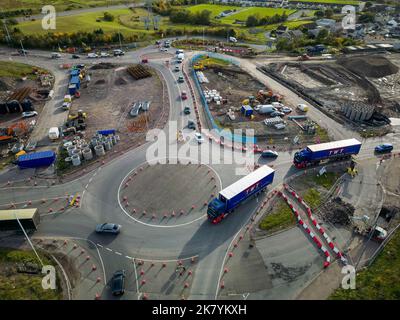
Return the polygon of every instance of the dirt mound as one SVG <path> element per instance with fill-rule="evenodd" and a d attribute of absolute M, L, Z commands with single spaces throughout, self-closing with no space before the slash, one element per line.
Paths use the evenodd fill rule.
<path fill-rule="evenodd" d="M 101 85 L 106 83 L 107 82 L 103 79 L 101 79 L 97 81 L 96 80 L 95 85 Z"/>
<path fill-rule="evenodd" d="M 126 85 L 127 83 L 127 81 L 122 77 L 120 77 L 115 80 L 115 85 Z"/>
<path fill-rule="evenodd" d="M 352 222 L 351 217 L 353 216 L 355 209 L 352 205 L 345 202 L 341 199 L 342 198 L 337 197 L 333 199 L 333 200 L 326 204 L 325 217 L 326 218 L 333 224 L 348 225 Z"/>
<path fill-rule="evenodd" d="M 111 69 L 115 68 L 115 65 L 111 63 L 107 62 L 102 62 L 100 63 L 99 63 L 91 67 L 91 69 L 95 70 L 102 69 Z"/>
<path fill-rule="evenodd" d="M 383 56 L 362 56 L 364 57 L 359 57 L 343 58 L 338 60 L 337 63 L 343 66 L 349 70 L 358 74 L 362 76 L 374 78 L 381 78 L 398 72 L 399 68 Z"/>

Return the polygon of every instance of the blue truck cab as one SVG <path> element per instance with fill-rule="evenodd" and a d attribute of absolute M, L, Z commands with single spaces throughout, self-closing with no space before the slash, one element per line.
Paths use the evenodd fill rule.
<path fill-rule="evenodd" d="M 293 163 L 295 167 L 300 169 L 305 168 L 312 165 L 318 165 L 321 161 L 328 160 L 343 160 L 349 158 L 353 155 L 358 154 L 361 148 L 361 143 L 356 139 L 349 139 L 345 140 L 335 141 L 331 142 L 318 144 L 308 146 L 302 150 L 295 153 Z"/>
<path fill-rule="evenodd" d="M 215 224 L 220 222 L 224 218 L 243 202 L 251 196 L 259 193 L 264 190 L 267 186 L 273 182 L 275 170 L 265 165 L 264 165 L 219 192 L 218 198 L 214 198 L 208 205 L 207 215 L 209 220 L 210 221 Z"/>

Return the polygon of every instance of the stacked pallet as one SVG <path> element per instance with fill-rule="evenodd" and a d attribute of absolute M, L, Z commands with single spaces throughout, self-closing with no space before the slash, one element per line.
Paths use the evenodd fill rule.
<path fill-rule="evenodd" d="M 151 77 L 152 75 L 149 71 L 148 69 L 141 65 L 136 65 L 132 66 L 129 66 L 127 70 L 130 75 L 136 80 Z"/>

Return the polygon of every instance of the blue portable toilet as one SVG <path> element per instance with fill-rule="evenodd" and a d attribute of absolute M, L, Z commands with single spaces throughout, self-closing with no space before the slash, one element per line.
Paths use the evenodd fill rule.
<path fill-rule="evenodd" d="M 247 105 L 242 105 L 241 111 L 244 115 L 248 117 L 252 115 L 253 114 L 253 110 L 251 106 Z"/>

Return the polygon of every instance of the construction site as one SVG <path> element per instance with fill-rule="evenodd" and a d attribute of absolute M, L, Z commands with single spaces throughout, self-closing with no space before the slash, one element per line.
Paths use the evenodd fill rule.
<path fill-rule="evenodd" d="M 400 75 L 399 70 L 400 62 L 398 53 L 386 56 L 378 55 L 339 57 L 336 61 L 328 60 L 310 60 L 309 58 L 299 57 L 298 61 L 292 62 L 272 63 L 264 65 L 261 70 L 286 86 L 292 89 L 315 106 L 335 120 L 343 124 L 349 124 L 353 129 L 358 131 L 362 134 L 383 135 L 391 131 L 390 118 L 399 117 L 399 92 L 398 88 Z"/>
<path fill-rule="evenodd" d="M 253 129 L 258 143 L 262 146 L 276 145 L 285 148 L 295 146 L 300 140 L 303 144 L 328 141 L 329 137 L 318 125 L 307 117 L 306 110 L 300 110 L 294 105 L 290 105 L 285 102 L 285 97 L 271 90 L 265 85 L 237 66 L 233 65 L 218 65 L 199 63 L 194 66 L 204 97 L 215 123 L 222 128 L 234 129 Z"/>
<path fill-rule="evenodd" d="M 0 81 L 0 148 L 1 166 L 5 165 L 14 159 L 18 154 L 23 153 L 30 135 L 36 123 L 36 118 L 41 112 L 47 100 L 51 99 L 53 94 L 54 76 L 42 69 L 34 67 L 30 67 L 31 71 L 19 77 L 2 77 Z"/>

